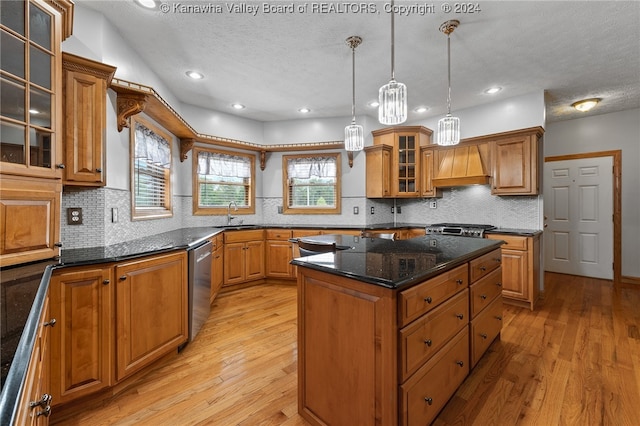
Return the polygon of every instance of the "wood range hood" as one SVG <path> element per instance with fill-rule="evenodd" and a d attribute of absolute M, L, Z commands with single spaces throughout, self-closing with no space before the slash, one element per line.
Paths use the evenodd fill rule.
<path fill-rule="evenodd" d="M 449 187 L 482 184 L 489 184 L 490 179 L 488 158 L 489 158 L 488 144 L 482 144 L 480 145 L 475 144 L 466 146 L 461 145 L 436 151 L 436 157 L 438 166 L 436 176 L 431 180 L 434 187 Z"/>

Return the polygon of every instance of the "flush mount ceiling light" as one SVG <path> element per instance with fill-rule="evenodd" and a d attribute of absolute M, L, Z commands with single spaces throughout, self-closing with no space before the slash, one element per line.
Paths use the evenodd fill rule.
<path fill-rule="evenodd" d="M 311 111 L 310 109 L 306 107 L 303 107 L 298 110 L 301 113 L 305 114 L 310 112 Z"/>
<path fill-rule="evenodd" d="M 201 73 L 196 71 L 187 71 L 185 74 L 192 79 L 197 80 L 205 78 L 203 77 L 205 76 Z"/>
<path fill-rule="evenodd" d="M 500 87 L 492 87 L 485 90 L 486 95 L 487 94 L 493 94 L 497 93 L 503 89 Z"/>
<path fill-rule="evenodd" d="M 596 106 L 601 100 L 601 98 L 589 98 L 591 99 L 586 99 L 579 101 L 576 102 L 571 105 L 573 107 L 577 110 L 582 112 L 586 112 L 590 110 Z"/>
<path fill-rule="evenodd" d="M 230 106 L 235 109 L 240 110 L 245 108 L 245 106 L 239 103 L 235 103 Z"/>
<path fill-rule="evenodd" d="M 424 106 L 419 106 L 414 109 L 414 112 L 418 113 L 422 113 L 426 112 L 429 108 Z"/>
<path fill-rule="evenodd" d="M 394 42 L 394 17 L 395 13 L 394 3 L 392 0 L 391 7 L 391 80 L 379 89 L 379 99 L 378 116 L 380 124 L 391 125 L 396 125 L 405 122 L 407 118 L 407 92 L 406 85 L 395 80 L 394 59 L 395 61 Z"/>
<path fill-rule="evenodd" d="M 134 0 L 135 2 L 136 3 L 141 6 L 148 9 L 154 9 L 156 8 L 158 4 L 156 0 Z"/>
<path fill-rule="evenodd" d="M 363 126 L 356 124 L 355 115 L 355 50 L 362 42 L 362 38 L 358 36 L 351 36 L 346 39 L 346 43 L 352 49 L 352 119 L 351 124 L 345 127 L 345 150 L 351 152 L 364 150 L 364 137 Z"/>
<path fill-rule="evenodd" d="M 451 95 L 450 50 L 450 34 L 459 26 L 460 22 L 457 20 L 448 20 L 440 26 L 440 31 L 447 35 L 448 78 L 447 115 L 443 118 L 439 120 L 438 124 L 437 145 L 455 145 L 459 143 L 460 139 L 460 121 L 458 117 L 453 117 L 451 114 Z"/>

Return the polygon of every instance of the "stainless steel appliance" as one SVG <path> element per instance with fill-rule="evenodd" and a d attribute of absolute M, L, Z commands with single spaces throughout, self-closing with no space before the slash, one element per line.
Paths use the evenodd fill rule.
<path fill-rule="evenodd" d="M 433 224 L 426 227 L 426 234 L 429 235 L 452 235 L 470 237 L 483 238 L 485 231 L 495 229 L 495 226 L 483 224 L 467 224 L 445 223 L 440 223 L 436 224 Z"/>
<path fill-rule="evenodd" d="M 211 275 L 212 255 L 212 243 L 207 241 L 188 250 L 189 265 L 188 302 L 189 310 L 189 341 L 193 340 L 209 316 L 210 310 Z"/>

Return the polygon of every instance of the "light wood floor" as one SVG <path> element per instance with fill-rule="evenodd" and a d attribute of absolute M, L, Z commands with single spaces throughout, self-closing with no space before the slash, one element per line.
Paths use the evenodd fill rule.
<path fill-rule="evenodd" d="M 614 291 L 611 282 L 546 273 L 545 299 L 534 312 L 506 305 L 501 339 L 495 342 L 435 421 L 437 425 L 640 425 L 640 287 L 623 286 Z M 197 338 L 180 353 L 147 373 L 137 386 L 98 406 L 78 404 L 71 410 L 63 410 L 64 418 L 56 417 L 54 408 L 51 419 L 54 423 L 70 425 L 183 425 L 208 424 L 225 426 L 240 425 L 307 425 L 297 414 L 296 333 L 296 289 L 294 285 L 271 285 L 244 289 L 219 296 L 214 305 L 209 319 Z"/>

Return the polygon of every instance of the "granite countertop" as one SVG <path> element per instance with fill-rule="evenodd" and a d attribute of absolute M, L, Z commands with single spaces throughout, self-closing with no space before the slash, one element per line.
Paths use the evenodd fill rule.
<path fill-rule="evenodd" d="M 380 238 L 365 238 L 336 234 L 299 238 L 306 241 L 325 243 L 336 243 L 338 251 L 293 259 L 292 264 L 338 275 L 389 288 L 398 289 L 415 284 L 500 247 L 502 241 L 479 238 L 469 238 L 454 236 L 431 235 L 403 240 L 388 240 Z"/>

